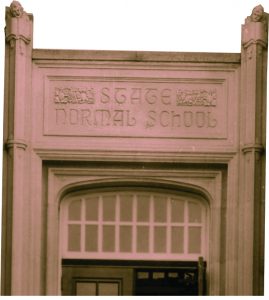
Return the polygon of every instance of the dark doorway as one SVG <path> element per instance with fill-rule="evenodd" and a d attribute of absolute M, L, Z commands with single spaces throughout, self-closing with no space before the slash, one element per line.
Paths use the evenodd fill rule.
<path fill-rule="evenodd" d="M 154 262 L 148 261 L 113 261 L 73 260 L 65 259 L 63 262 L 62 285 L 62 295 L 90 295 L 94 296 L 101 295 L 125 295 L 150 296 L 155 295 L 159 296 L 170 295 L 205 295 L 205 262 L 164 262 L 158 261 Z"/>

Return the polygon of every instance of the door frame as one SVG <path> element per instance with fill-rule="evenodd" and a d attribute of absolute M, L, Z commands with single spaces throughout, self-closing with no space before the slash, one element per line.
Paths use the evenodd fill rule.
<path fill-rule="evenodd" d="M 172 170 L 170 164 L 167 169 L 164 165 L 153 168 L 151 164 L 148 168 L 128 169 L 121 164 L 117 164 L 112 167 L 106 168 L 105 163 L 97 168 L 95 165 L 87 165 L 82 167 L 65 165 L 58 166 L 53 163 L 52 165 L 47 165 L 47 172 L 43 172 L 47 177 L 45 188 L 44 198 L 47 208 L 45 227 L 46 229 L 46 243 L 45 260 L 44 275 L 46 279 L 45 294 L 50 295 L 61 295 L 61 256 L 59 244 L 60 236 L 60 213 L 60 204 L 62 199 L 69 193 L 79 189 L 86 189 L 100 187 L 129 185 L 136 186 L 146 185 L 153 188 L 162 186 L 167 188 L 194 193 L 203 197 L 207 200 L 210 209 L 209 222 L 209 235 L 211 240 L 217 241 L 221 240 L 221 234 L 225 229 L 221 227 L 226 206 L 226 194 L 223 190 L 227 189 L 225 179 L 227 170 L 225 165 L 212 166 L 195 164 L 185 168 L 174 163 Z M 217 243 L 209 249 L 207 280 L 208 284 L 207 289 L 210 295 L 217 295 L 221 294 L 220 290 L 224 287 L 225 270 L 220 263 L 225 250 L 222 244 Z"/>

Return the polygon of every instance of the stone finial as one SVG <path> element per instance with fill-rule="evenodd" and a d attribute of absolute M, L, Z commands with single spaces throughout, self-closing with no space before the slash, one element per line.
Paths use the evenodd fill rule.
<path fill-rule="evenodd" d="M 24 12 L 24 10 L 22 6 L 19 1 L 13 1 L 10 5 L 10 13 L 12 17 L 16 17 L 18 18 L 23 16 Z"/>
<path fill-rule="evenodd" d="M 247 47 L 253 43 L 260 43 L 262 46 L 267 47 L 268 33 L 268 15 L 264 10 L 263 6 L 261 5 L 257 5 L 259 6 L 254 7 L 250 16 L 249 16 L 245 19 L 245 23 L 242 27 L 242 42 L 245 48 L 246 47 Z"/>
<path fill-rule="evenodd" d="M 252 11 L 251 15 L 246 18 L 246 23 L 255 22 L 260 22 L 267 23 L 267 15 L 264 11 L 264 9 L 262 5 L 257 5 L 259 6 L 254 7 Z"/>
<path fill-rule="evenodd" d="M 31 40 L 31 30 L 32 32 L 31 25 L 32 27 L 31 22 L 29 16 L 24 10 L 22 6 L 19 1 L 14 0 L 7 9 L 6 12 L 6 26 L 5 30 L 6 34 L 6 41 L 10 43 L 12 47 L 14 46 L 14 42 L 17 40 L 23 41 L 24 43 L 29 44 Z"/>

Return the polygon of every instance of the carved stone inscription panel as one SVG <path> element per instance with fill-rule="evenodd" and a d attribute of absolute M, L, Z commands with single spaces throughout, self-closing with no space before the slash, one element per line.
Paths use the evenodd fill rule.
<path fill-rule="evenodd" d="M 227 135 L 227 96 L 225 90 L 225 81 L 216 79 L 206 83 L 201 80 L 189 81 L 184 81 L 173 79 L 145 79 L 141 80 L 114 78 L 92 78 L 84 80 L 60 80 L 56 78 L 49 78 L 45 88 L 44 130 L 45 135 L 84 136 L 150 137 L 169 138 L 202 138 L 225 139 Z"/>

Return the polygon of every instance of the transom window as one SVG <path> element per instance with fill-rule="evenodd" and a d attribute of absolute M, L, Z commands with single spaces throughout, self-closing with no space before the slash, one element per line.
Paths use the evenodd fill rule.
<path fill-rule="evenodd" d="M 123 190 L 79 195 L 70 197 L 63 202 L 61 235 L 62 235 L 62 258 L 115 259 L 168 259 L 195 260 L 200 256 L 206 256 L 206 207 L 201 199 L 181 195 L 143 190 Z"/>

